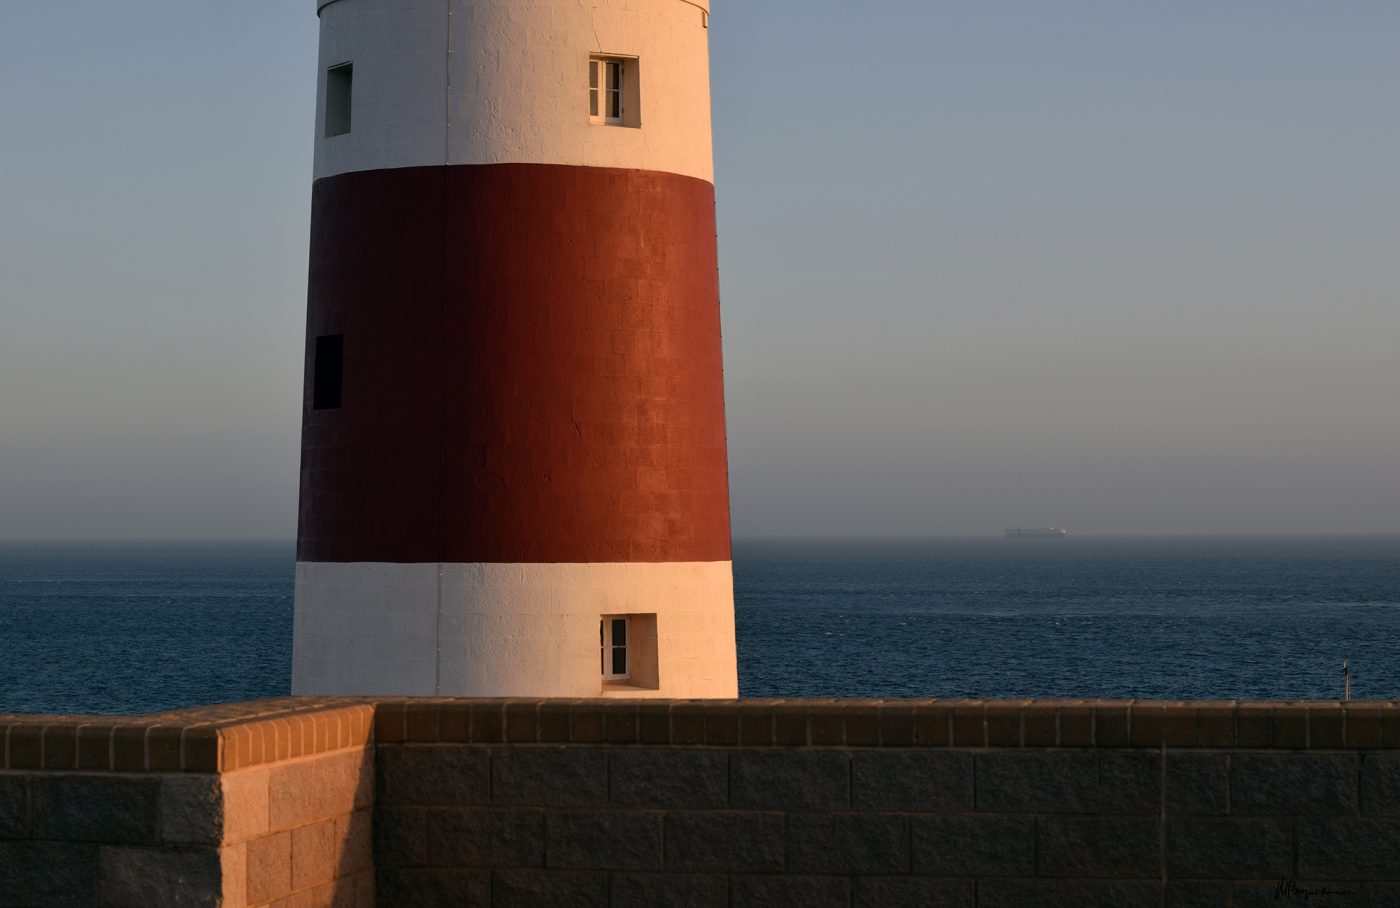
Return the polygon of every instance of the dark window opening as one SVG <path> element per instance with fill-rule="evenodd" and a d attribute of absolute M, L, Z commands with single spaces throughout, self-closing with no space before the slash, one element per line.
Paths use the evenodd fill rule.
<path fill-rule="evenodd" d="M 316 337 L 314 357 L 313 396 L 313 410 L 341 408 L 342 396 L 343 356 L 343 335 L 327 335 Z"/>
<path fill-rule="evenodd" d="M 325 130 L 326 137 L 333 137 L 351 132 L 353 81 L 353 64 L 347 63 L 328 69 L 326 79 Z"/>

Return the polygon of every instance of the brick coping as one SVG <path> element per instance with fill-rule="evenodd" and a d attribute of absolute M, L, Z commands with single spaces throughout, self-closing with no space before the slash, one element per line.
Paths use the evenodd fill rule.
<path fill-rule="evenodd" d="M 1400 749 L 1400 702 L 1375 701 L 940 700 L 852 700 L 806 699 L 714 701 L 581 699 L 320 698 L 290 697 L 128 717 L 0 715 L 0 770 L 220 773 L 372 743 L 553 744 L 624 744 L 687 746 L 1049 748 Z"/>

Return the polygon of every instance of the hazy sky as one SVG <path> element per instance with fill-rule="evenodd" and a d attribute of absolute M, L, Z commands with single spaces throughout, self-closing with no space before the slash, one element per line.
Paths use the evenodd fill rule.
<path fill-rule="evenodd" d="M 1063 525 L 1079 532 L 1400 532 L 1400 5 L 1391 0 L 978 1 L 718 0 L 711 29 L 734 529 L 737 534 L 981 534 L 1010 525 Z M 306 0 L 157 3 L 0 3 L 0 538 L 294 535 L 317 27 Z"/>

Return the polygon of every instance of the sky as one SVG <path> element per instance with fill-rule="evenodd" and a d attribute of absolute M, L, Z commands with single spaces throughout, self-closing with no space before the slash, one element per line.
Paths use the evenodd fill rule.
<path fill-rule="evenodd" d="M 711 28 L 721 272 L 734 534 L 739 535 L 983 535 L 1011 526 L 1063 526 L 1082 534 L 1400 533 L 1400 96 L 1400 5 L 1390 0 L 1176 0 L 988 0 L 971 4 L 902 0 L 717 0 Z M 310 2 L 128 3 L 0 3 L 0 538 L 290 538 L 295 530 L 317 29 Z"/>

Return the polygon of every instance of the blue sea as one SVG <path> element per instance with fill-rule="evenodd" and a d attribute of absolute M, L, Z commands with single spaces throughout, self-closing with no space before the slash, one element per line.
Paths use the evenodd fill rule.
<path fill-rule="evenodd" d="M 1400 537 L 1258 538 L 1071 538 L 1034 540 L 978 539 L 737 541 L 734 549 L 740 689 L 743 696 L 922 697 L 1336 698 L 1342 694 L 1342 661 L 1351 665 L 1353 697 L 1400 700 Z M 289 688 L 294 550 L 290 543 L 0 544 L 0 712 L 136 713 L 286 694 Z"/>

